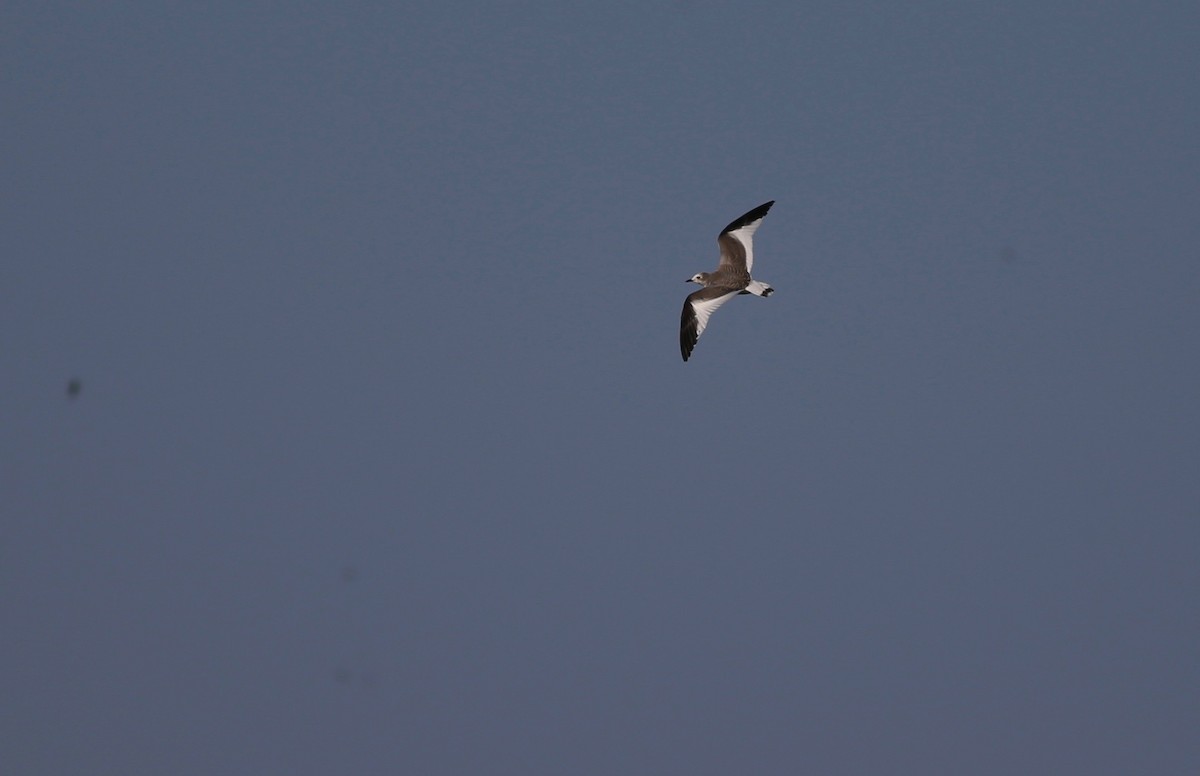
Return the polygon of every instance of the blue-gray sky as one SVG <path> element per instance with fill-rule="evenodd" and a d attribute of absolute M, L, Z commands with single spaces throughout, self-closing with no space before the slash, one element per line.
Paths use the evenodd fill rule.
<path fill-rule="evenodd" d="M 275 774 L 1183 773 L 1200 771 L 1200 475 L 1200 12 L 1193 3 L 662 3 L 8 3 L 0 14 L 4 114 L 0 286 L 0 749 L 7 773 Z M 715 266 L 717 231 L 766 199 L 778 201 L 757 234 L 755 274 L 778 289 L 770 299 L 742 297 L 720 309 L 687 365 L 676 344 L 686 277 Z"/>

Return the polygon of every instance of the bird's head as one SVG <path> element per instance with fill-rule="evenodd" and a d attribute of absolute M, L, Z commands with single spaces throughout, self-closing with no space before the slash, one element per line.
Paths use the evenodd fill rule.
<path fill-rule="evenodd" d="M 700 272 L 688 279 L 684 282 L 693 282 L 706 287 L 709 274 L 706 272 Z"/>

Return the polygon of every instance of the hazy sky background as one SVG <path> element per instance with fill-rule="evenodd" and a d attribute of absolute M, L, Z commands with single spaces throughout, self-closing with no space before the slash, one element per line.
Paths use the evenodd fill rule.
<path fill-rule="evenodd" d="M 11 774 L 1108 774 L 1200 772 L 1200 9 L 1194 2 L 1034 2 L 988 5 L 943 2 L 277 3 L 7 2 L 0 13 L 0 198 L 0 759 Z M 778 289 L 769 300 L 743 296 L 722 308 L 686 365 L 676 341 L 687 276 L 715 267 L 719 228 L 766 199 L 778 201 L 757 234 L 755 275 Z"/>

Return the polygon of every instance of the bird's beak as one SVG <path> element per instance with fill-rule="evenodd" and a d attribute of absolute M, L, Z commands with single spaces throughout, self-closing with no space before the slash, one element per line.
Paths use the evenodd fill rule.
<path fill-rule="evenodd" d="M 686 282 L 692 282 L 692 278 L 689 278 L 684 281 Z"/>

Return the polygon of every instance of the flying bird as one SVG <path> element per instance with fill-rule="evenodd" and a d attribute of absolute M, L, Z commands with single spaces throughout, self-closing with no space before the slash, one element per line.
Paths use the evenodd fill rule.
<path fill-rule="evenodd" d="M 712 313 L 734 296 L 741 294 L 754 294 L 765 298 L 775 291 L 770 285 L 753 279 L 750 273 L 753 266 L 753 235 L 775 201 L 770 201 L 757 207 L 731 222 L 719 235 L 720 260 L 716 271 L 699 273 L 685 281 L 698 283 L 702 288 L 686 297 L 681 316 L 680 344 L 683 361 L 688 360 Z"/>

